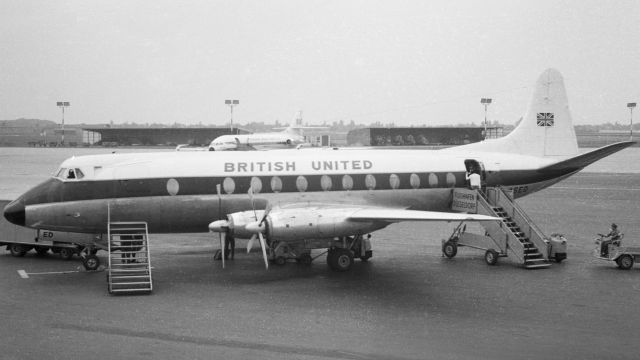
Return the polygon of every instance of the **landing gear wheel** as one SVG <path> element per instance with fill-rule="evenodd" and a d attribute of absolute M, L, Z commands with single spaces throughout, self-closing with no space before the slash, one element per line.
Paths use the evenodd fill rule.
<path fill-rule="evenodd" d="M 444 245 L 442 250 L 444 255 L 448 258 L 452 258 L 456 256 L 457 254 L 457 244 L 451 241 L 447 241 Z"/>
<path fill-rule="evenodd" d="M 38 256 L 44 256 L 48 254 L 49 248 L 45 247 L 36 247 L 35 250 Z"/>
<path fill-rule="evenodd" d="M 297 260 L 297 262 L 303 265 L 309 265 L 312 263 L 313 259 L 309 253 L 304 253 L 300 255 L 300 256 Z"/>
<path fill-rule="evenodd" d="M 70 260 L 73 256 L 75 253 L 75 251 L 73 249 L 69 248 L 61 248 L 60 251 L 60 256 L 61 256 L 63 260 Z"/>
<path fill-rule="evenodd" d="M 555 261 L 558 263 L 560 263 L 567 258 L 566 254 L 561 254 L 557 253 L 556 255 L 555 253 Z"/>
<path fill-rule="evenodd" d="M 332 250 L 333 254 L 330 258 L 330 262 L 329 264 L 332 269 L 337 271 L 344 272 L 349 270 L 352 266 L 354 262 L 354 258 L 353 254 L 350 250 L 338 248 L 339 249 Z"/>
<path fill-rule="evenodd" d="M 17 257 L 22 257 L 26 254 L 28 250 L 23 245 L 19 244 L 10 244 L 9 247 L 10 252 L 12 256 Z"/>
<path fill-rule="evenodd" d="M 286 261 L 286 258 L 282 256 L 277 256 L 274 261 L 276 265 L 282 266 L 285 265 Z"/>
<path fill-rule="evenodd" d="M 90 254 L 83 258 L 83 265 L 86 270 L 90 271 L 94 271 L 98 269 L 100 265 L 100 261 L 98 257 L 95 255 Z"/>
<path fill-rule="evenodd" d="M 627 254 L 624 254 L 617 259 L 616 262 L 619 268 L 624 270 L 628 270 L 632 268 L 634 263 L 634 260 L 632 256 Z"/>
<path fill-rule="evenodd" d="M 491 249 L 488 249 L 485 253 L 485 260 L 487 264 L 492 266 L 497 264 L 499 255 L 498 254 L 495 250 Z"/>

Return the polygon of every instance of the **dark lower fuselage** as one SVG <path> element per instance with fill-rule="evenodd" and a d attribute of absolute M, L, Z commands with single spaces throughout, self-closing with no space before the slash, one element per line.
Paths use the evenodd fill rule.
<path fill-rule="evenodd" d="M 376 206 L 434 211 L 450 211 L 453 187 L 466 187 L 465 172 L 438 173 L 375 174 L 369 175 L 358 174 L 261 177 L 167 178 L 97 181 L 64 181 L 54 178 L 48 180 L 24 194 L 5 209 L 5 216 L 14 223 L 34 228 L 78 232 L 105 233 L 108 221 L 144 221 L 148 223 L 150 232 L 167 233 L 206 232 L 209 223 L 234 212 L 265 208 L 267 203 L 273 205 L 299 203 L 320 203 Z M 504 185 L 513 188 L 515 196 L 522 196 L 545 187 L 570 174 L 504 171 L 487 173 L 486 186 Z M 253 190 L 253 203 L 247 192 L 251 186 Z M 217 194 L 216 185 L 220 186 L 221 194 Z"/>

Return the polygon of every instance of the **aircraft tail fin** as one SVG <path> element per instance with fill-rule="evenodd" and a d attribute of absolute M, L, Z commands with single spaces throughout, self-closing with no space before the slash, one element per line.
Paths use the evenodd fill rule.
<path fill-rule="evenodd" d="M 567 96 L 562 76 L 556 69 L 547 69 L 539 77 L 531 100 L 527 112 L 513 131 L 503 138 L 467 145 L 478 150 L 508 152 L 520 154 L 547 157 L 567 158 L 579 154 L 578 147 L 572 119 L 569 109 Z"/>

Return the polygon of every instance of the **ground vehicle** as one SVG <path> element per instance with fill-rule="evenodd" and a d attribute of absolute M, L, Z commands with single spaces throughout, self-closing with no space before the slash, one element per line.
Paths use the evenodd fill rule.
<path fill-rule="evenodd" d="M 608 244 L 602 244 L 606 239 L 602 236 L 594 240 L 596 245 L 593 252 L 594 257 L 604 260 L 615 261 L 617 265 L 620 269 L 628 270 L 632 268 L 635 261 L 640 259 L 640 247 L 632 247 L 622 246 L 622 240 L 625 234 L 621 234 L 619 239 L 615 240 Z"/>
<path fill-rule="evenodd" d="M 102 235 L 98 234 L 87 234 L 42 230 L 35 230 L 15 225 L 8 222 L 4 217 L 0 217 L 0 246 L 6 246 L 6 249 L 14 256 L 19 257 L 23 256 L 33 249 L 40 255 L 45 255 L 50 251 L 59 255 L 66 260 L 70 260 L 76 253 L 80 256 L 83 262 L 84 267 L 88 270 L 95 270 L 100 266 L 100 261 L 95 255 L 98 249 L 103 248 L 97 245 L 102 244 Z M 9 201 L 0 200 L 0 207 L 6 205 Z"/>
<path fill-rule="evenodd" d="M 554 233 L 547 239 L 544 240 L 548 245 L 548 250 L 549 254 L 548 255 L 549 259 L 553 259 L 559 263 L 567 258 L 567 240 L 565 239 L 563 234 Z"/>

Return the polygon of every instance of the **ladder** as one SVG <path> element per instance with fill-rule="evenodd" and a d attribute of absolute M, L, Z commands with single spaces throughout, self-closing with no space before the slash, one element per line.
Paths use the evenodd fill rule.
<path fill-rule="evenodd" d="M 148 243 L 148 228 L 146 222 L 108 222 L 108 251 L 109 255 L 107 279 L 109 294 L 117 294 L 150 293 L 153 289 L 151 272 L 150 253 Z"/>
<path fill-rule="evenodd" d="M 482 223 L 489 237 L 498 243 L 497 239 L 504 239 L 507 250 L 517 258 L 526 269 L 534 269 L 547 268 L 551 265 L 548 259 L 548 245 L 544 238 L 544 234 L 540 230 L 526 214 L 523 209 L 518 206 L 512 197 L 502 188 L 487 188 L 485 193 L 478 190 L 478 213 L 502 218 L 502 224 L 498 225 L 487 223 Z"/>

